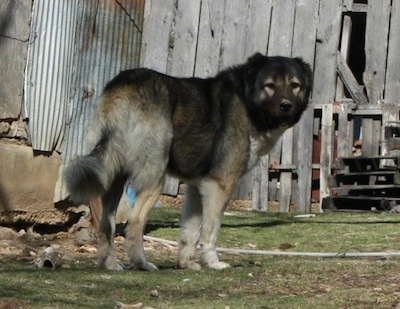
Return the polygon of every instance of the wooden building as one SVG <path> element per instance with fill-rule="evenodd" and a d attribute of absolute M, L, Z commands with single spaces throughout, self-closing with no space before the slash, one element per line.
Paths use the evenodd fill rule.
<path fill-rule="evenodd" d="M 174 75 L 207 77 L 214 74 L 219 70 L 244 61 L 255 52 L 277 55 L 302 57 L 313 66 L 314 80 L 311 106 L 297 126 L 285 133 L 281 142 L 259 165 L 250 175 L 246 175 L 236 190 L 235 198 L 252 199 L 253 208 L 263 210 L 268 209 L 267 201 L 280 200 L 280 211 L 288 211 L 294 202 L 298 211 L 305 212 L 310 210 L 312 191 L 319 191 L 314 196 L 320 200 L 331 194 L 327 181 L 340 167 L 338 158 L 352 156 L 355 141 L 361 141 L 362 156 L 389 154 L 384 137 L 384 128 L 389 122 L 398 120 L 398 108 L 400 89 L 400 62 L 396 52 L 400 47 L 400 35 L 397 30 L 400 22 L 400 3 L 395 1 L 365 0 L 359 1 L 343 0 L 270 0 L 162 1 L 146 0 L 141 60 L 143 65 Z M 177 180 L 170 179 L 164 189 L 167 194 L 176 194 L 178 190 Z"/>
<path fill-rule="evenodd" d="M 121 70 L 138 66 L 143 66 L 176 76 L 208 77 L 227 67 L 242 63 L 255 52 L 292 57 L 301 57 L 312 66 L 314 74 L 312 103 L 297 126 L 287 131 L 272 152 L 261 160 L 257 168 L 243 178 L 236 190 L 234 198 L 252 200 L 253 209 L 268 210 L 268 201 L 280 201 L 280 211 L 295 210 L 308 213 L 312 200 L 319 201 L 333 194 L 329 181 L 332 175 L 347 170 L 341 163 L 341 157 L 395 155 L 396 141 L 390 128 L 396 128 L 399 120 L 400 64 L 398 53 L 400 46 L 400 1 L 396 0 L 145 0 L 111 1 L 102 0 L 68 1 L 37 0 L 25 2 L 24 13 L 17 18 L 29 18 L 27 11 L 33 2 L 29 39 L 26 33 L 30 22 L 24 23 L 24 41 L 6 41 L 10 28 L 0 28 L 0 52 L 6 53 L 8 44 L 25 43 L 20 56 L 15 59 L 18 70 L 25 69 L 18 77 L 24 86 L 24 94 L 12 99 L 18 103 L 0 105 L 0 124 L 17 122 L 19 127 L 27 126 L 30 145 L 35 151 L 60 153 L 62 158 L 58 172 L 61 176 L 65 165 L 73 156 L 82 153 L 82 136 L 104 83 Z M 46 36 L 67 34 L 68 41 L 55 39 L 55 43 L 70 51 L 60 55 L 55 47 L 50 53 L 40 45 L 40 39 Z M 58 69 L 63 79 L 45 80 L 45 75 L 38 73 L 38 58 L 47 65 L 47 72 Z M 180 189 L 177 179 L 167 178 L 163 193 L 177 195 Z M 59 175 L 55 191 L 54 202 L 58 203 L 66 197 L 63 181 Z M 48 31 L 56 28 L 42 22 L 41 16 L 45 16 L 68 32 Z M 4 20 L 15 7 L 6 1 L 0 8 L 8 14 L 0 15 Z M 397 159 L 379 159 L 380 165 L 394 164 Z M 51 19 L 52 14 L 43 15 L 47 9 L 59 13 L 60 18 Z M 9 131 L 1 133 L 0 138 L 16 138 Z M 55 88 L 64 90 L 59 96 L 46 96 L 56 93 Z M 2 67 L 11 72 L 13 67 L 3 62 Z M 3 83 L 0 87 L 2 93 L 13 94 L 1 88 L 10 83 Z M 55 66 L 61 57 L 63 67 Z M 40 85 L 40 92 L 34 89 L 35 85 Z M 46 117 L 48 112 L 58 118 Z M 48 132 L 58 133 L 53 138 Z M 65 115 L 60 119 L 59 109 Z M 65 15 L 74 19 L 61 18 Z"/>

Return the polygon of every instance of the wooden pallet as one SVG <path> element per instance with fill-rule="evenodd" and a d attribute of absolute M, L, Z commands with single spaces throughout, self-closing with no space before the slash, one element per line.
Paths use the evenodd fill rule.
<path fill-rule="evenodd" d="M 351 210 L 358 211 L 369 211 L 373 210 L 382 211 L 389 211 L 400 204 L 400 156 L 370 156 L 366 157 L 345 157 L 339 158 L 341 167 L 341 171 L 329 179 L 330 196 L 324 198 L 322 202 L 322 210 L 327 211 L 347 211 Z"/>
<path fill-rule="evenodd" d="M 387 126 L 384 127 L 384 138 L 386 146 L 387 151 L 392 155 L 400 155 L 400 122 L 398 121 L 390 121 Z"/>

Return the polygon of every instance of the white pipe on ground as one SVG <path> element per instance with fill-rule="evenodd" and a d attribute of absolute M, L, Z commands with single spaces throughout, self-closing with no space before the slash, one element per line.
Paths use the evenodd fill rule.
<path fill-rule="evenodd" d="M 329 258 L 349 258 L 370 257 L 385 258 L 396 257 L 400 257 L 400 251 L 386 252 L 328 252 L 324 253 L 320 252 L 303 252 L 273 251 L 257 250 L 237 249 L 233 249 L 217 247 L 217 251 L 222 253 L 231 254 L 263 255 L 280 256 L 299 256 L 306 257 Z M 144 235 L 144 240 L 157 242 L 173 246 L 178 246 L 178 242 L 155 237 Z"/>

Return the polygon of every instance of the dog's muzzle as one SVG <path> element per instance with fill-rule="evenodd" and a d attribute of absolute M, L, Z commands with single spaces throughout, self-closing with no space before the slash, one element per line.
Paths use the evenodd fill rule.
<path fill-rule="evenodd" d="M 289 113 L 292 110 L 293 106 L 292 102 L 286 99 L 283 99 L 280 104 L 280 110 L 285 113 Z"/>

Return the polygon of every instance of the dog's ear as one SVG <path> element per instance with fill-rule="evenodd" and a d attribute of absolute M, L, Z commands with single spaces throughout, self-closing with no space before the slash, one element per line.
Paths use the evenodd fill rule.
<path fill-rule="evenodd" d="M 302 72 L 304 72 L 305 81 L 305 85 L 306 89 L 311 90 L 312 82 L 312 73 L 310 65 L 307 63 L 301 58 L 297 57 L 292 59 L 299 65 Z"/>
<path fill-rule="evenodd" d="M 267 62 L 268 58 L 260 53 L 255 53 L 253 56 L 249 57 L 247 62 L 245 65 L 245 71 L 243 77 L 244 77 L 245 91 L 246 99 L 252 98 L 251 97 L 253 92 L 256 85 L 256 83 L 257 75 L 261 67 Z"/>
<path fill-rule="evenodd" d="M 265 56 L 258 52 L 252 56 L 248 58 L 248 63 L 254 65 L 261 64 L 261 63 L 266 61 L 268 57 Z"/>

